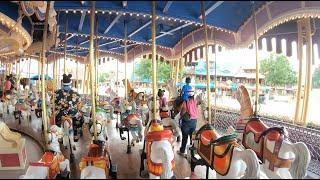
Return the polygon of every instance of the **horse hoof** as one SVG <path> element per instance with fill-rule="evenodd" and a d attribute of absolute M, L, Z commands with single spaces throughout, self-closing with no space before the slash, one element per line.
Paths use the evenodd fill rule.
<path fill-rule="evenodd" d="M 63 148 L 68 149 L 68 147 L 66 146 Z"/>

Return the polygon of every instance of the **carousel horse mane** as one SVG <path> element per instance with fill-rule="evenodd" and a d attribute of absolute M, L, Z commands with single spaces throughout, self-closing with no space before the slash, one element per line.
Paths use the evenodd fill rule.
<path fill-rule="evenodd" d="M 89 148 L 88 157 L 98 157 L 99 155 L 99 149 L 100 149 L 98 145 L 96 144 L 90 144 Z"/>

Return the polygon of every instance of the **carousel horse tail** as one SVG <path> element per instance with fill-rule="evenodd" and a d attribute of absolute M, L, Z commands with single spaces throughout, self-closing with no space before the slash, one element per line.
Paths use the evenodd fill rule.
<path fill-rule="evenodd" d="M 171 150 L 167 148 L 165 147 L 167 146 L 161 148 L 162 153 L 161 151 L 162 157 L 162 172 L 160 177 L 162 178 L 160 179 L 170 179 L 173 175 L 172 171 L 172 167 L 171 160 L 169 158 L 169 154 Z"/>
<path fill-rule="evenodd" d="M 250 149 L 247 149 L 243 151 L 238 151 L 239 159 L 243 159 L 246 164 L 246 170 L 244 176 L 241 178 L 244 179 L 259 179 L 260 168 L 258 158 L 254 151 Z"/>
<path fill-rule="evenodd" d="M 307 169 L 308 165 L 310 162 L 311 156 L 309 151 L 305 143 L 301 142 L 298 142 L 291 145 L 292 149 L 295 155 L 295 158 L 289 171 L 294 179 L 303 179 L 307 174 Z"/>

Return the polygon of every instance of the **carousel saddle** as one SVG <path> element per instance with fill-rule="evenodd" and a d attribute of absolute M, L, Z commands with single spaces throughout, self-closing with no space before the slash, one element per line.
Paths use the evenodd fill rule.
<path fill-rule="evenodd" d="M 103 151 L 101 147 L 99 145 L 95 144 L 92 144 L 89 146 L 89 150 L 88 155 L 82 158 L 79 165 L 80 169 L 81 170 L 90 165 L 103 169 L 106 171 L 107 171 L 108 165 L 108 161 L 106 157 L 106 151 Z"/>
<path fill-rule="evenodd" d="M 236 135 L 234 134 L 224 136 L 220 136 L 215 130 L 209 129 L 211 130 L 203 130 L 200 134 L 200 142 L 199 155 L 205 159 L 207 161 L 211 168 L 221 175 L 225 175 L 228 173 L 229 169 L 232 160 L 233 148 L 238 145 L 237 144 Z"/>
<path fill-rule="evenodd" d="M 49 178 L 53 178 L 55 175 L 56 174 L 60 172 L 59 162 L 64 161 L 64 157 L 59 155 L 60 156 L 55 156 L 52 151 L 49 151 L 45 152 L 41 159 L 37 162 L 31 162 L 30 165 L 35 166 L 46 166 L 50 168 L 49 174 Z"/>
<path fill-rule="evenodd" d="M 267 139 L 271 141 L 277 141 L 280 137 L 281 133 L 283 129 L 278 127 L 269 128 L 268 126 L 264 124 L 261 120 L 257 119 L 251 119 L 247 124 L 245 130 L 245 134 L 247 134 L 251 132 L 254 134 L 254 139 L 256 143 L 258 143 L 262 137 L 266 135 Z"/>

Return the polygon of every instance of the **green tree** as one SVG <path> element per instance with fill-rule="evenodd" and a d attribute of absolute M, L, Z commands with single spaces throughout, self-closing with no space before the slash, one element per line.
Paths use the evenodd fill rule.
<path fill-rule="evenodd" d="M 98 80 L 100 83 L 103 83 L 109 79 L 110 75 L 109 73 L 99 73 Z"/>
<path fill-rule="evenodd" d="M 134 73 L 135 73 L 135 76 L 142 80 L 146 80 L 151 81 L 152 79 L 152 61 L 149 59 L 142 59 L 140 63 L 136 65 Z M 170 74 L 172 70 L 170 66 L 171 65 L 164 62 L 160 62 L 158 59 L 157 61 L 157 81 L 161 82 L 165 82 L 170 79 Z"/>
<path fill-rule="evenodd" d="M 313 74 L 312 82 L 313 86 L 313 88 L 320 88 L 320 64 L 315 70 Z"/>
<path fill-rule="evenodd" d="M 297 75 L 295 71 L 293 71 L 292 67 L 289 62 L 286 56 L 282 55 L 271 54 L 269 57 L 261 62 L 261 67 L 260 71 L 265 77 L 266 83 L 273 86 L 279 86 L 292 85 L 296 83 L 297 81 Z"/>

